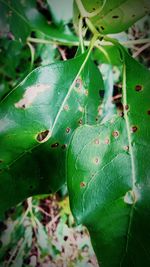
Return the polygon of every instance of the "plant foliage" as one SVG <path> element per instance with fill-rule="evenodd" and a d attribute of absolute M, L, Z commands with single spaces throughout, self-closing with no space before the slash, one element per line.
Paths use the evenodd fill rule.
<path fill-rule="evenodd" d="M 63 8 L 69 12 L 61 12 L 58 1 L 19 1 L 6 1 L 0 0 L 0 7 L 2 14 L 0 21 L 1 29 L 1 51 L 0 58 L 3 66 L 1 79 L 0 94 L 0 189 L 0 217 L 4 216 L 5 211 L 28 197 L 35 195 L 54 193 L 67 183 L 72 213 L 79 224 L 83 224 L 88 228 L 96 255 L 101 267 L 123 267 L 128 266 L 133 267 L 150 266 L 149 250 L 150 214 L 149 202 L 150 198 L 149 176 L 150 132 L 150 99 L 149 95 L 150 83 L 150 73 L 148 69 L 134 59 L 123 46 L 119 34 L 114 36 L 110 35 L 124 31 L 150 12 L 150 2 L 146 0 L 142 1 L 138 0 L 94 1 L 77 0 L 73 2 L 63 1 Z M 60 61 L 59 51 L 64 60 L 66 56 L 62 47 L 78 47 L 73 58 Z M 118 85 L 119 102 L 115 102 L 114 83 Z M 44 10 L 49 10 L 45 17 Z"/>

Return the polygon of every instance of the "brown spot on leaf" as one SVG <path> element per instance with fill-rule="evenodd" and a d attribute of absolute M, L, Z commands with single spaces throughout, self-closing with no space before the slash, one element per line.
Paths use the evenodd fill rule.
<path fill-rule="evenodd" d="M 124 108 L 127 112 L 129 109 L 129 105 L 125 105 Z"/>
<path fill-rule="evenodd" d="M 81 118 L 78 122 L 79 125 L 82 125 L 83 123 L 82 119 Z"/>
<path fill-rule="evenodd" d="M 94 157 L 94 162 L 95 164 L 99 164 L 99 158 L 97 156 L 95 159 Z"/>
<path fill-rule="evenodd" d="M 94 143 L 96 144 L 100 144 L 100 143 L 99 139 L 95 139 Z"/>
<path fill-rule="evenodd" d="M 64 150 L 68 147 L 66 146 L 68 145 L 64 144 L 60 147 Z"/>
<path fill-rule="evenodd" d="M 149 111 L 148 109 L 147 114 L 150 115 L 150 110 Z"/>
<path fill-rule="evenodd" d="M 81 186 L 82 188 L 86 186 L 86 183 L 85 182 L 81 182 L 80 184 L 80 188 Z"/>
<path fill-rule="evenodd" d="M 119 132 L 117 131 L 115 131 L 112 133 L 113 137 L 118 138 L 119 136 Z"/>
<path fill-rule="evenodd" d="M 66 129 L 66 133 L 69 133 L 71 130 L 68 126 Z"/>
<path fill-rule="evenodd" d="M 65 105 L 64 108 L 65 111 L 68 111 L 69 110 L 69 106 L 67 105 Z"/>
<path fill-rule="evenodd" d="M 137 92 L 142 91 L 143 87 L 143 86 L 138 84 L 138 85 L 135 86 L 135 89 Z"/>
<path fill-rule="evenodd" d="M 51 136 L 51 132 L 49 130 L 45 130 L 45 131 L 39 133 L 36 138 L 38 142 L 42 143 L 47 141 Z"/>
<path fill-rule="evenodd" d="M 122 148 L 126 151 L 129 151 L 129 146 L 127 146 L 129 145 L 125 146 Z"/>
<path fill-rule="evenodd" d="M 4 160 L 0 159 L 0 163 L 3 163 L 3 161 Z"/>
<path fill-rule="evenodd" d="M 131 132 L 134 133 L 136 132 L 138 128 L 136 127 L 138 126 L 132 126 L 131 128 Z"/>
<path fill-rule="evenodd" d="M 104 140 L 104 144 L 109 144 L 110 142 L 109 138 L 107 138 Z"/>
<path fill-rule="evenodd" d="M 51 147 L 52 148 L 57 148 L 59 145 L 59 143 L 55 142 L 57 143 L 52 144 Z"/>

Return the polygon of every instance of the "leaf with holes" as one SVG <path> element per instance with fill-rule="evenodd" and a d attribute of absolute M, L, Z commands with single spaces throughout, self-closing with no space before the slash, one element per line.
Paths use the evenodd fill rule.
<path fill-rule="evenodd" d="M 81 125 L 87 118 L 87 112 L 89 120 L 94 122 L 92 104 L 86 111 L 86 117 L 85 112 L 84 105 L 88 105 L 89 98 L 97 98 L 97 103 L 94 107 L 95 116 L 97 116 L 100 101 L 99 96 L 99 86 L 103 86 L 101 75 L 91 60 L 87 60 L 87 52 L 85 54 L 64 62 L 60 62 L 36 69 L 29 74 L 22 83 L 5 98 L 1 101 L 0 124 L 0 145 L 1 149 L 0 160 L 0 186 L 1 190 L 0 199 L 0 213 L 24 199 L 32 195 L 54 192 L 60 188 L 65 182 L 65 166 L 66 150 L 74 129 Z"/>
<path fill-rule="evenodd" d="M 76 130 L 68 151 L 68 184 L 72 211 L 78 223 L 82 223 L 87 226 L 90 233 L 93 245 L 101 267 L 126 267 L 128 266 L 133 267 L 150 266 L 150 259 L 149 255 L 150 247 L 149 237 L 150 229 L 150 162 L 149 158 L 150 154 L 150 91 L 150 72 L 125 53 L 125 64 L 123 74 L 123 95 L 124 117 L 114 116 L 107 122 L 98 126 L 84 126 Z"/>
<path fill-rule="evenodd" d="M 121 32 L 126 30 L 138 20 L 150 12 L 150 1 L 148 0 L 140 1 L 142 0 L 109 0 L 111 1 L 103 0 L 96 0 L 92 1 L 82 0 L 81 2 L 83 6 L 79 9 L 86 10 L 85 17 L 88 17 L 90 12 L 90 19 L 100 33 L 104 34 Z M 75 1 L 74 8 L 74 25 L 76 29 L 78 33 L 79 11 Z M 81 1 L 76 1 L 79 2 Z M 92 14 L 93 11 L 93 16 Z"/>

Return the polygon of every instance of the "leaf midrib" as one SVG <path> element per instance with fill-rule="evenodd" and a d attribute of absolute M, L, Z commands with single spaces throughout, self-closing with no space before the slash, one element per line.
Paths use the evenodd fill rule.
<path fill-rule="evenodd" d="M 128 141 L 129 143 L 129 151 L 131 159 L 131 163 L 132 179 L 132 188 L 133 192 L 136 187 L 136 176 L 135 169 L 134 156 L 132 144 L 132 141 L 130 129 L 130 125 L 127 112 L 124 108 L 124 116 L 126 125 Z M 121 267 L 123 263 L 125 258 L 128 251 L 129 242 L 131 226 L 132 224 L 133 213 L 135 205 L 135 201 L 131 207 L 131 208 L 129 216 L 129 220 L 128 224 L 127 235 L 125 247 L 125 251 L 123 256 L 120 262 L 120 267 Z M 127 104 L 127 95 L 126 78 L 126 65 L 124 62 L 123 69 L 123 106 L 125 107 Z"/>

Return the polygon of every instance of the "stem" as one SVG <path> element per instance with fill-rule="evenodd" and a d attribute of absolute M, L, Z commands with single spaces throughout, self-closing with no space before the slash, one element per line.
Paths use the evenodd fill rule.
<path fill-rule="evenodd" d="M 76 4 L 77 4 L 79 10 L 82 17 L 86 17 L 91 18 L 98 15 L 99 13 L 100 15 L 100 13 L 103 9 L 105 5 L 107 0 L 104 0 L 104 1 L 101 7 L 97 8 L 96 10 L 92 12 L 88 12 L 84 7 L 81 1 L 82 0 L 76 0 Z"/>
<path fill-rule="evenodd" d="M 98 49 L 103 53 L 109 64 L 111 64 L 111 62 L 108 54 L 104 48 L 102 46 L 95 44 L 95 47 Z"/>
<path fill-rule="evenodd" d="M 80 40 L 81 52 L 84 53 L 84 47 L 83 38 L 82 31 L 83 21 L 82 16 L 79 21 L 79 38 Z"/>
<path fill-rule="evenodd" d="M 40 44 L 48 44 L 57 45 L 72 46 L 78 46 L 79 44 L 79 42 L 77 41 L 63 41 L 51 40 L 47 40 L 39 38 L 35 38 L 29 37 L 27 38 L 27 42 L 35 43 Z"/>
<path fill-rule="evenodd" d="M 27 44 L 30 50 L 31 56 L 30 70 L 31 71 L 33 67 L 34 62 L 35 50 L 33 46 L 30 42 L 27 42 Z"/>
<path fill-rule="evenodd" d="M 92 33 L 95 34 L 101 35 L 100 34 L 97 30 L 93 24 L 90 20 L 91 19 L 86 18 L 85 20 L 87 25 Z"/>
<path fill-rule="evenodd" d="M 58 41 L 48 40 L 37 38 L 28 37 L 27 40 L 28 42 L 40 44 L 47 44 L 67 46 L 79 46 L 80 44 L 80 43 L 76 41 L 77 42 L 71 41 L 73 42 L 62 42 Z M 144 39 L 133 40 L 125 41 L 121 41 L 120 44 L 125 45 L 127 47 L 133 46 L 134 45 L 150 43 L 150 38 L 146 38 Z M 98 39 L 96 43 L 99 44 L 99 42 L 102 46 L 111 45 L 113 44 L 112 40 L 115 41 L 115 45 L 117 41 L 117 45 L 119 42 L 118 43 L 117 39 L 113 39 L 107 36 L 105 36 L 104 39 L 106 41 L 101 41 L 101 43 Z M 90 44 L 90 41 L 84 41 L 84 44 L 87 48 Z"/>

